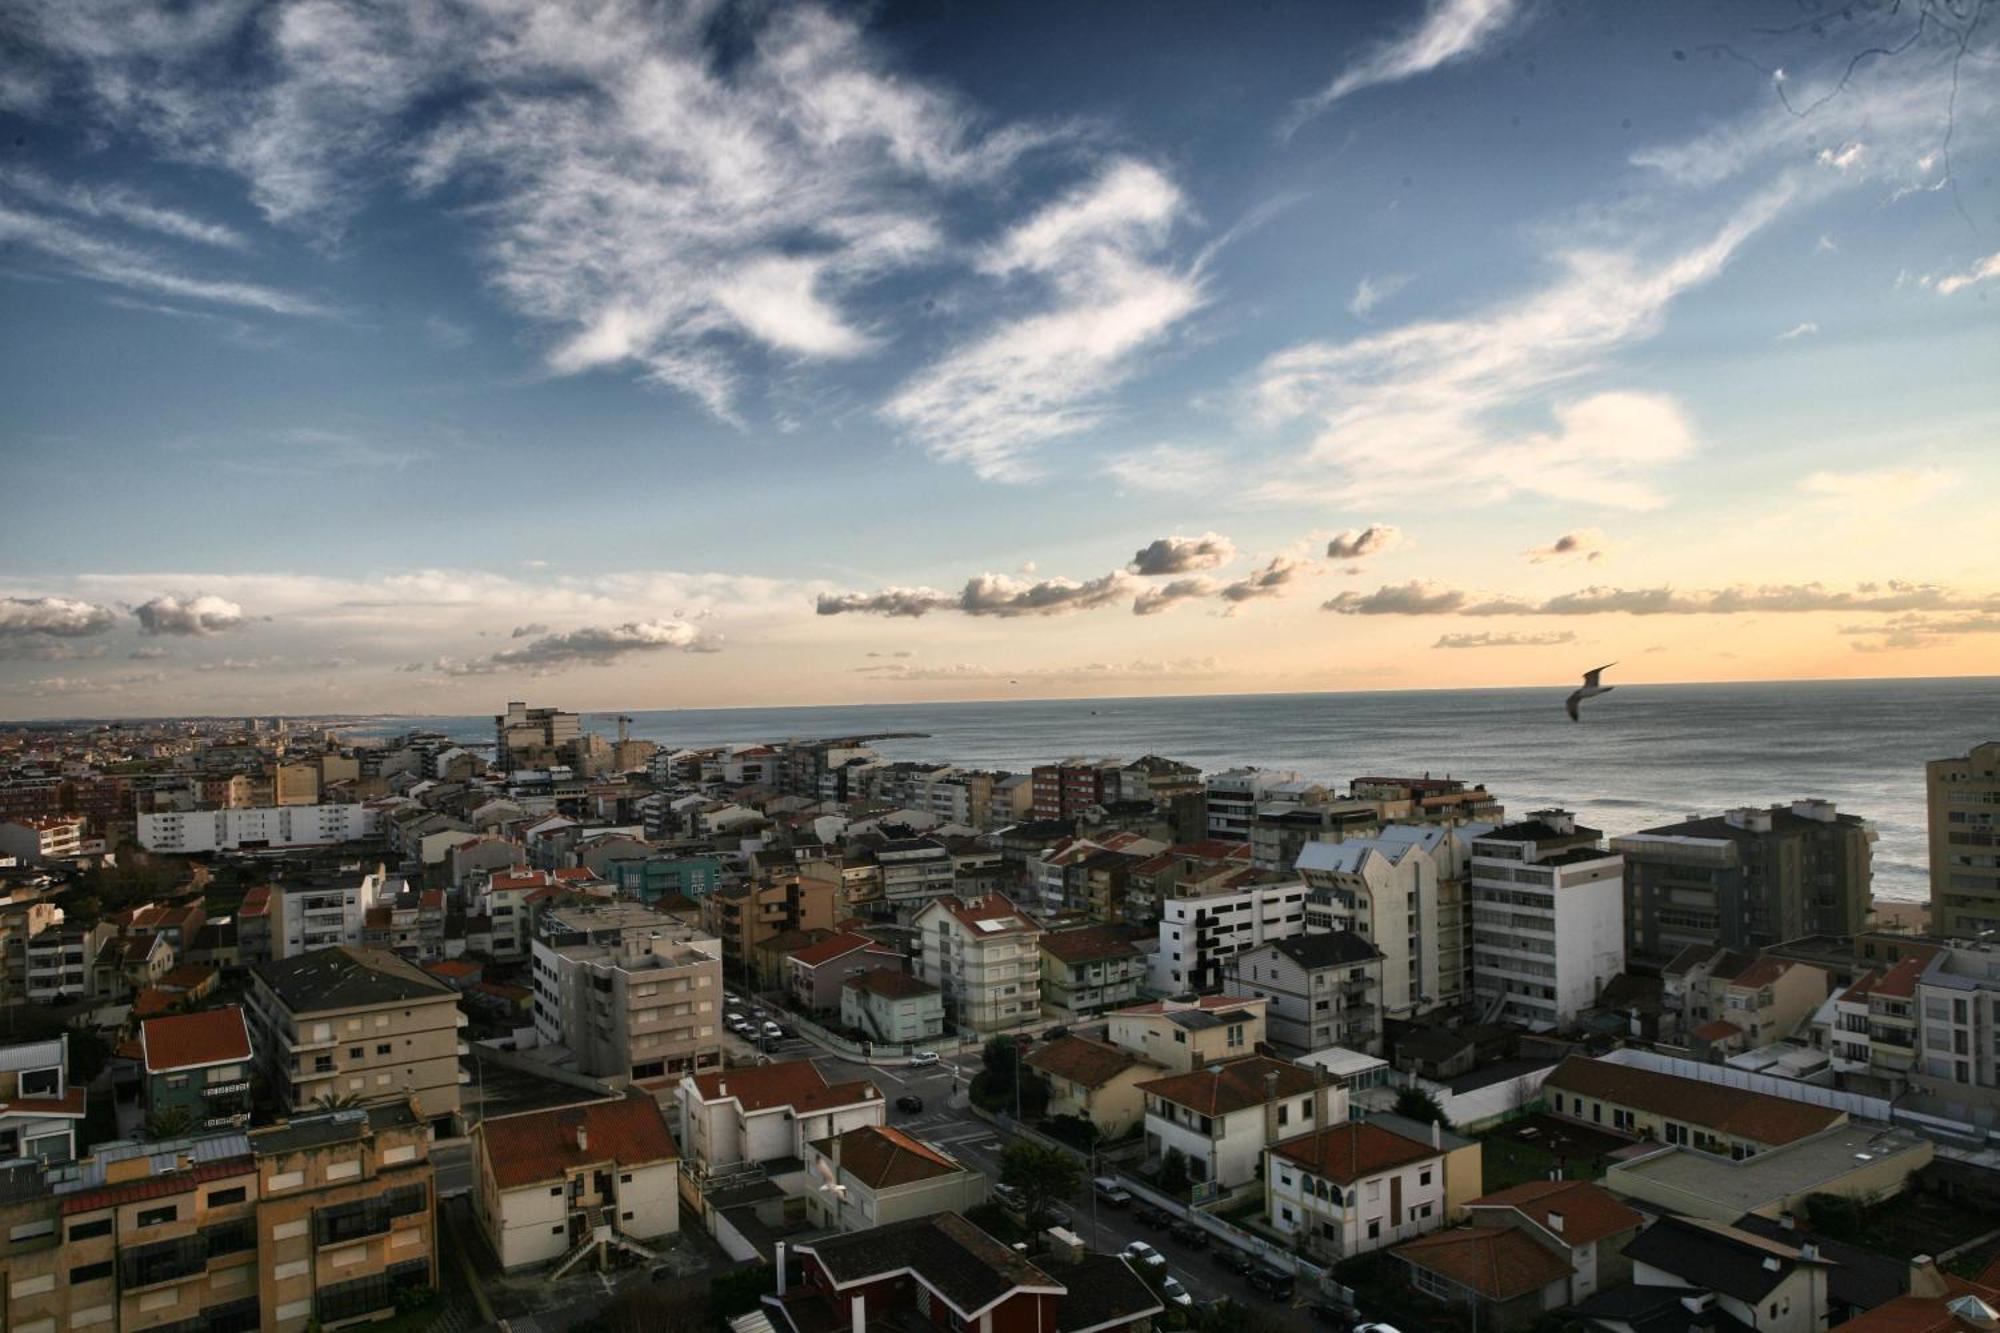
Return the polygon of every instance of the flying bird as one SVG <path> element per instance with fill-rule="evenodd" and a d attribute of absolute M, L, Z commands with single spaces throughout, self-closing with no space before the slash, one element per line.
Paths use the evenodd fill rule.
<path fill-rule="evenodd" d="M 1616 664 L 1615 662 L 1587 671 L 1583 676 L 1583 685 L 1568 696 L 1565 705 L 1568 715 L 1573 722 L 1581 722 L 1579 707 L 1582 701 L 1601 694 L 1610 692 L 1615 687 L 1599 685 L 1599 679 L 1603 671 Z"/>

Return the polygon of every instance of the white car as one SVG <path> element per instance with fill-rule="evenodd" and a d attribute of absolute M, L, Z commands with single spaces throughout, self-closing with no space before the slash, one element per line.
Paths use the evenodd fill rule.
<path fill-rule="evenodd" d="M 779 1025 L 773 1021 L 765 1020 L 762 1025 L 762 1034 L 765 1038 L 774 1040 L 782 1038 L 783 1032 Z"/>
<path fill-rule="evenodd" d="M 1358 1325 L 1353 1329 L 1351 1333 L 1399 1333 L 1394 1327 L 1385 1323 L 1374 1322 Z"/>
<path fill-rule="evenodd" d="M 1168 1302 L 1183 1307 L 1190 1307 L 1193 1303 L 1193 1298 L 1176 1278 L 1170 1275 L 1161 1280 L 1161 1293 Z"/>
<path fill-rule="evenodd" d="M 1147 1242 L 1135 1240 L 1131 1242 L 1120 1251 L 1121 1257 L 1130 1262 L 1143 1264 L 1151 1269 L 1165 1267 L 1166 1259 Z"/>
<path fill-rule="evenodd" d="M 941 1058 L 936 1051 L 918 1051 L 911 1054 L 908 1060 L 908 1067 L 926 1067 L 938 1064 Z"/>

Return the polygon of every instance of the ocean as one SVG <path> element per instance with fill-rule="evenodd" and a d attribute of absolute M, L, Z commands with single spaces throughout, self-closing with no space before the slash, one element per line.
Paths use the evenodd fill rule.
<path fill-rule="evenodd" d="M 1567 689 L 1504 689 L 633 711 L 632 735 L 676 746 L 891 732 L 923 732 L 923 737 L 877 742 L 885 756 L 1019 770 L 1068 755 L 1137 757 L 1150 751 L 1212 770 L 1242 765 L 1294 770 L 1307 778 L 1343 784 L 1360 775 L 1446 775 L 1483 782 L 1515 814 L 1561 805 L 1613 837 L 1697 813 L 1818 796 L 1874 822 L 1880 834 L 1874 860 L 1876 896 L 1906 901 L 1928 898 L 1924 763 L 2000 735 L 2000 678 L 1963 679 L 1624 686 L 1586 704 L 1583 723 L 1571 724 L 1561 708 Z M 421 726 L 467 741 L 491 741 L 493 719 L 486 717 L 379 717 L 350 729 L 356 735 L 387 735 Z M 616 730 L 610 714 L 588 714 L 585 725 L 608 735 Z"/>

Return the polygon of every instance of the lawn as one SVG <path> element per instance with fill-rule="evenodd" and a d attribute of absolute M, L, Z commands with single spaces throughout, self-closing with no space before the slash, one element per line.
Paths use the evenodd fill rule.
<path fill-rule="evenodd" d="M 1599 1180 L 1610 1164 L 1610 1155 L 1629 1141 L 1547 1116 L 1535 1115 L 1511 1121 L 1482 1134 L 1483 1192 L 1490 1193 L 1529 1181 L 1548 1179 L 1559 1164 L 1565 1179 Z"/>

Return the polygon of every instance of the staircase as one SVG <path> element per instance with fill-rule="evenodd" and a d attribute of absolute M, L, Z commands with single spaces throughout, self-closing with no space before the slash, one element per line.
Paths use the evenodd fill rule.
<path fill-rule="evenodd" d="M 585 1236 L 548 1276 L 550 1281 L 559 1280 L 583 1258 L 595 1254 L 602 1260 L 613 1245 L 648 1262 L 658 1259 L 658 1254 L 624 1234 L 617 1228 L 615 1205 L 587 1210 L 590 1227 Z"/>

